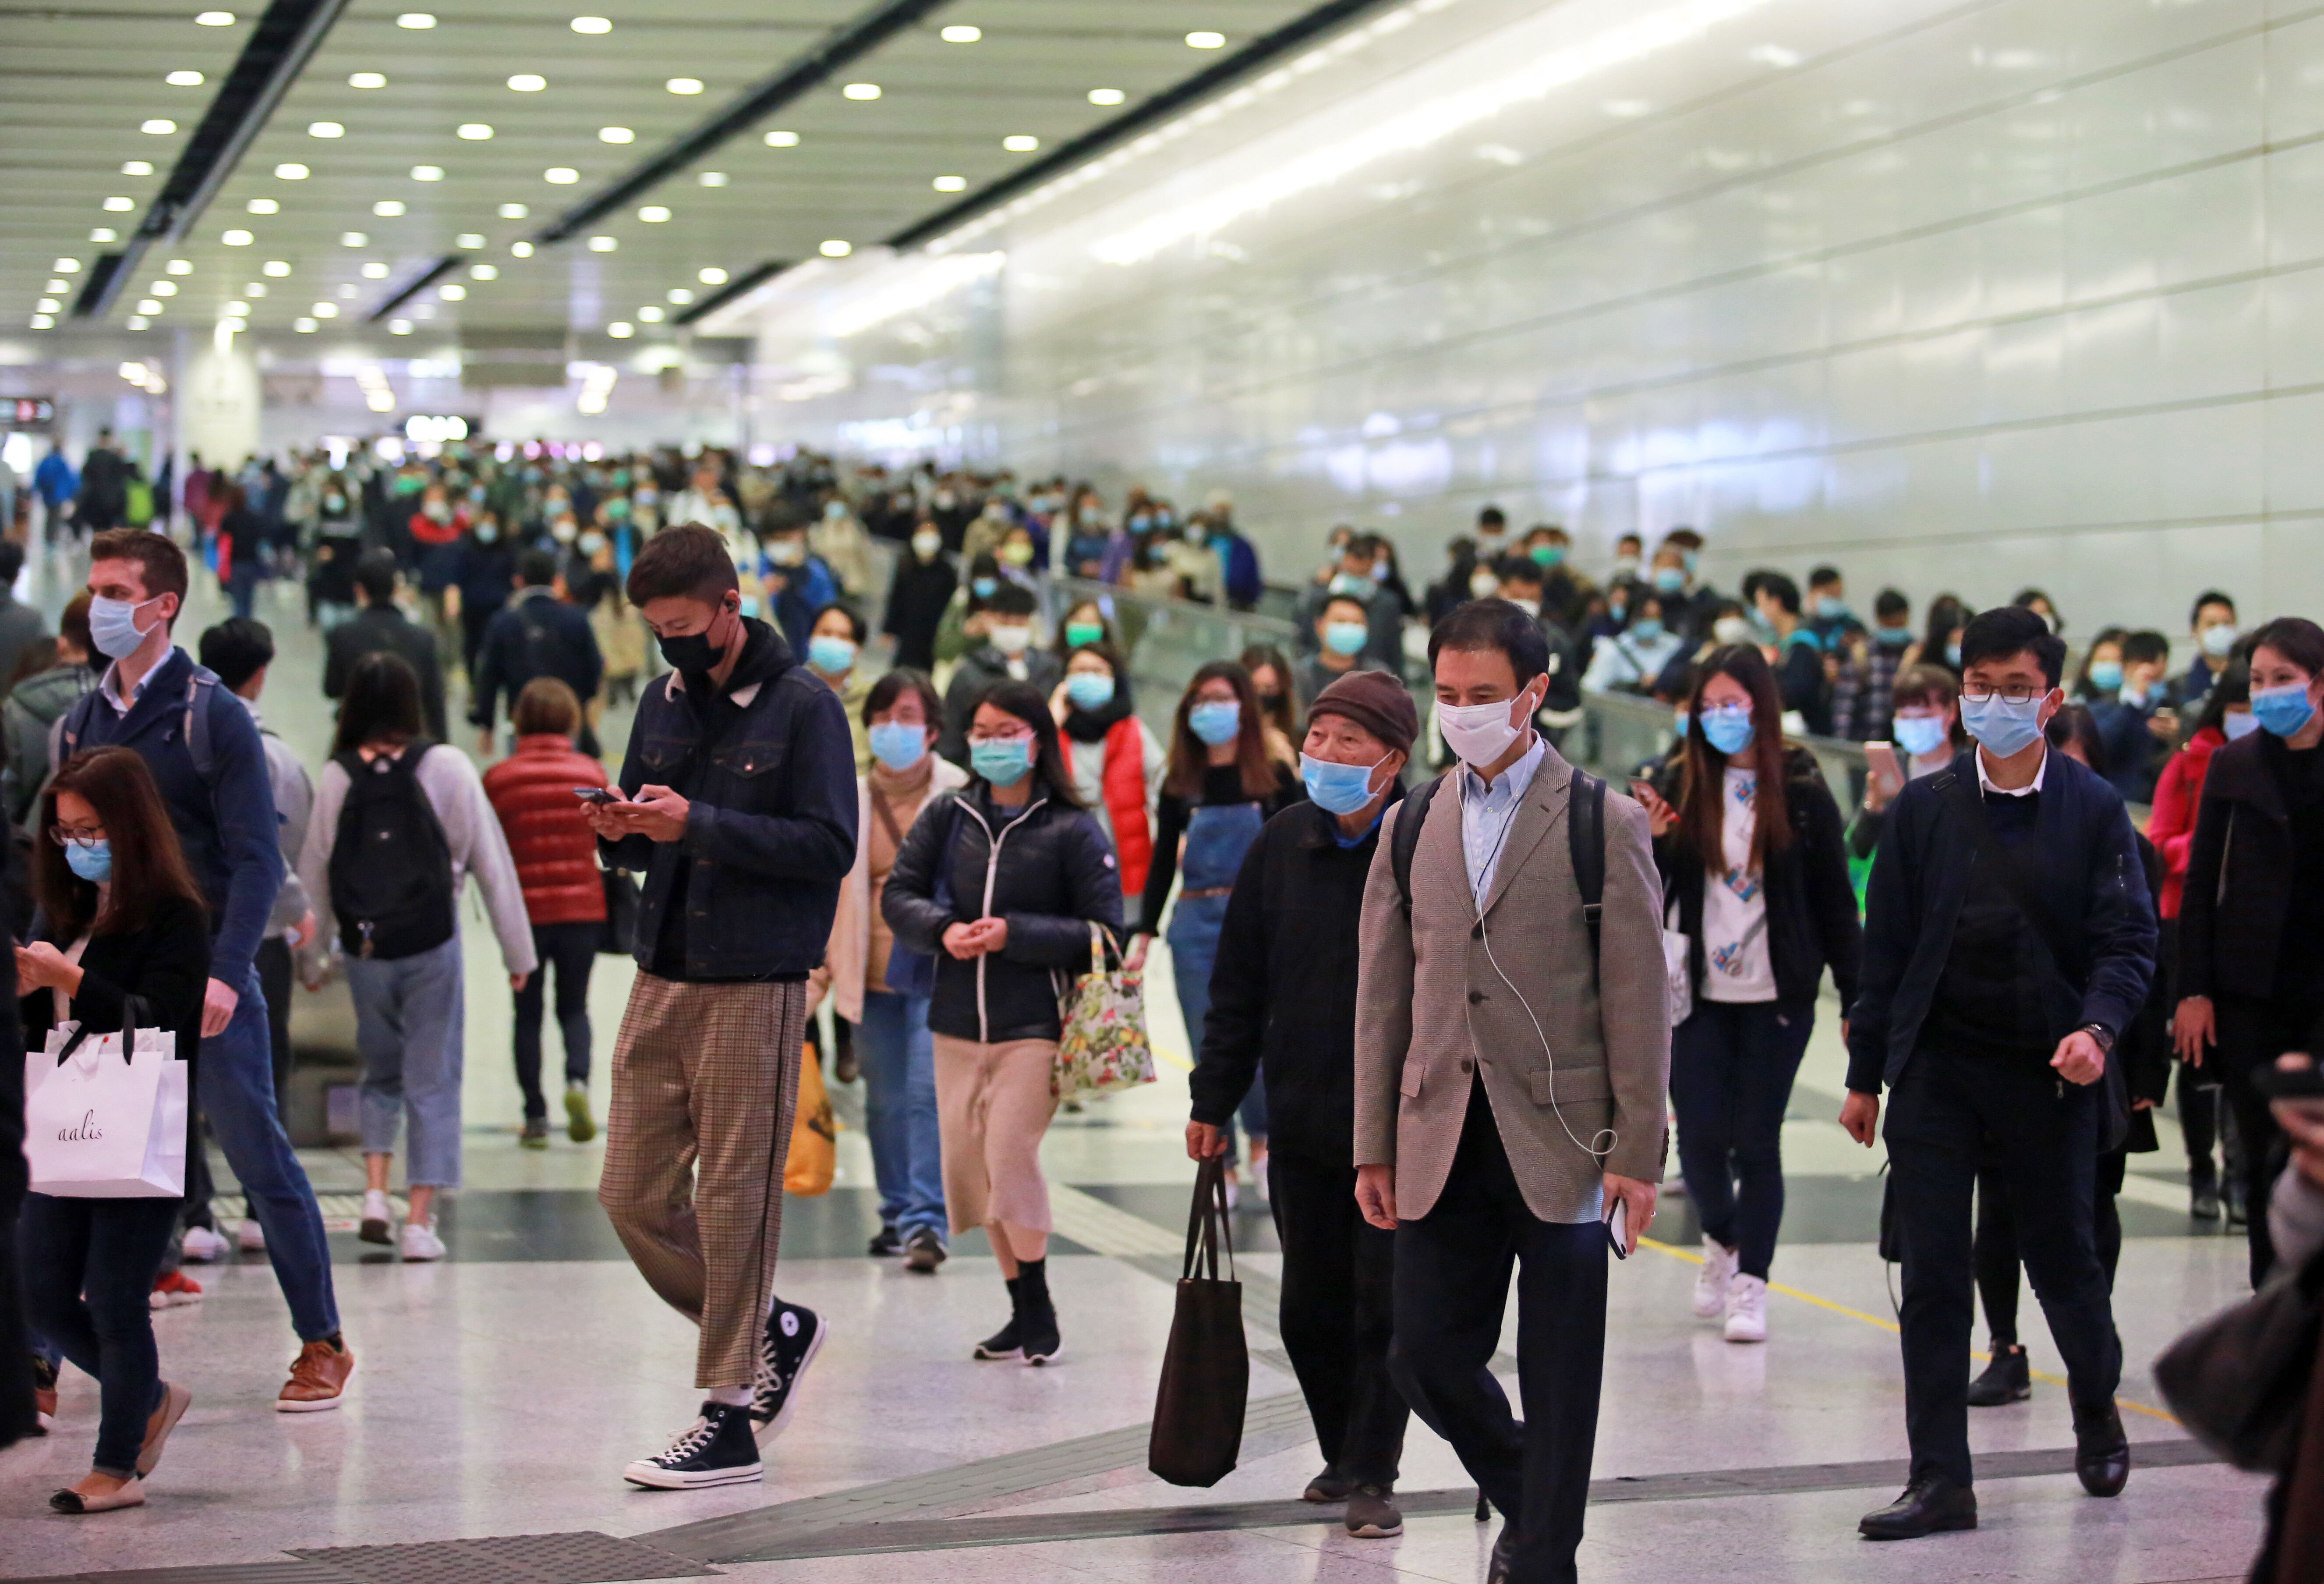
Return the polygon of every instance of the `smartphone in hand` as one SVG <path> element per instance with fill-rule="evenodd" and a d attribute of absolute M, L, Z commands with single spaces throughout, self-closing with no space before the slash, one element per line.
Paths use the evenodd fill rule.
<path fill-rule="evenodd" d="M 585 802 L 604 804 L 623 801 L 617 793 L 606 788 L 584 786 L 572 789 L 575 795 Z"/>
<path fill-rule="evenodd" d="M 1884 797 L 1892 799 L 1902 791 L 1905 782 L 1905 777 L 1893 744 L 1883 741 L 1868 741 L 1864 746 L 1868 772 L 1877 781 Z"/>

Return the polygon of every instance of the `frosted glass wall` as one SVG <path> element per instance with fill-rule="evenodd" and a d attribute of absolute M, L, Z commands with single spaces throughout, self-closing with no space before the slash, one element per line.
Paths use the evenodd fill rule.
<path fill-rule="evenodd" d="M 1694 524 L 1711 541 L 1705 570 L 1726 587 L 1748 565 L 1843 564 L 1860 607 L 1880 583 L 1995 602 L 2029 582 L 2052 588 L 2075 632 L 2112 619 L 2183 632 L 2190 594 L 2218 583 L 2260 614 L 2324 610 L 2324 15 L 2244 0 L 1574 0 L 1545 7 L 1486 0 L 1425 0 L 1379 19 L 1065 190 L 929 253 L 817 263 L 739 310 L 761 338 L 752 431 L 901 456 L 923 451 L 1152 485 L 1190 505 L 1224 486 L 1277 577 L 1296 574 L 1335 520 L 1388 528 L 1418 572 L 1484 503 L 1572 527 L 1591 563 L 1623 532 Z"/>

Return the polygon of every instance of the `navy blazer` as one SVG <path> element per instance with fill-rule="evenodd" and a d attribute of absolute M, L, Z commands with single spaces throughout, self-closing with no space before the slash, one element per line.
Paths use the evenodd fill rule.
<path fill-rule="evenodd" d="M 2049 1039 L 2056 1042 L 2086 1024 L 2098 1024 L 2118 1036 L 2131 1026 L 2149 992 L 2159 932 L 2155 908 L 2123 799 L 2102 777 L 2053 749 L 2049 755 L 2031 857 L 2035 891 L 2055 909 L 2054 924 L 2066 934 L 2070 961 L 2051 963 L 2041 987 Z M 1849 1012 L 1848 1088 L 1871 1094 L 1896 1081 L 1913 1053 L 1947 961 L 1976 850 L 1973 838 L 1931 775 L 1910 782 L 1889 810 L 1868 892 L 1858 995 Z M 1949 773 L 1976 791 L 1975 746 L 1954 760 Z"/>

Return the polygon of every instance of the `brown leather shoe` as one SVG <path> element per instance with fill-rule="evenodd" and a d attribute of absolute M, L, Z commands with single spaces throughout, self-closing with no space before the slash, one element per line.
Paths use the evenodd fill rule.
<path fill-rule="evenodd" d="M 278 1412 L 297 1413 L 336 1409 L 340 1405 L 346 1384 L 355 1369 L 352 1350 L 342 1346 L 335 1349 L 327 1340 L 307 1342 L 290 1366 L 290 1373 L 274 1404 Z"/>

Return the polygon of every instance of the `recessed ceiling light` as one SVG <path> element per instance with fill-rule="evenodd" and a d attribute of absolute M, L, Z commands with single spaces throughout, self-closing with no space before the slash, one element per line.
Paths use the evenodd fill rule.
<path fill-rule="evenodd" d="M 403 215 L 406 211 L 404 203 L 400 200 L 384 199 L 374 202 L 372 212 L 376 216 L 383 218 L 394 218 Z"/>
<path fill-rule="evenodd" d="M 456 129 L 457 137 L 469 141 L 488 141 L 493 134 L 493 128 L 485 123 L 461 124 Z"/>
<path fill-rule="evenodd" d="M 965 178 L 956 175 L 941 175 L 935 178 L 932 184 L 935 190 L 945 192 L 956 192 L 964 190 L 967 185 Z"/>
<path fill-rule="evenodd" d="M 458 301 L 464 300 L 466 294 L 466 287 L 456 283 L 447 283 L 437 288 L 439 297 L 446 301 Z"/>
<path fill-rule="evenodd" d="M 288 276 L 291 272 L 291 266 L 287 261 L 276 260 L 265 261 L 262 267 L 262 273 L 270 277 L 279 278 Z"/>
<path fill-rule="evenodd" d="M 544 90 L 547 86 L 546 78 L 538 74 L 523 73 L 511 76 L 507 80 L 507 86 L 512 90 L 521 92 L 537 92 Z"/>
<path fill-rule="evenodd" d="M 618 250 L 618 240 L 611 236 L 600 235 L 590 237 L 587 245 L 592 252 L 608 253 Z"/>
<path fill-rule="evenodd" d="M 656 305 L 645 305 L 638 310 L 639 320 L 649 323 L 661 323 L 665 317 L 664 310 Z"/>
<path fill-rule="evenodd" d="M 51 293 L 62 292 L 69 290 L 69 283 L 60 279 L 52 278 L 44 284 L 43 291 Z"/>
<path fill-rule="evenodd" d="M 339 239 L 341 245 L 352 248 L 361 248 L 367 245 L 368 240 L 366 234 L 357 231 L 343 232 Z"/>
<path fill-rule="evenodd" d="M 520 219 L 527 218 L 529 214 L 529 207 L 521 203 L 503 203 L 497 207 L 499 218 L 509 219 Z"/>
<path fill-rule="evenodd" d="M 89 239 L 92 243 L 107 244 L 118 241 L 117 233 L 111 227 L 94 227 L 89 234 Z"/>
<path fill-rule="evenodd" d="M 939 33 L 944 42 L 954 43 L 966 43 L 978 42 L 982 38 L 981 29 L 972 25 L 953 25 L 944 27 Z"/>
<path fill-rule="evenodd" d="M 396 319 L 390 321 L 389 328 L 390 333 L 400 336 L 408 336 L 413 332 L 413 325 L 411 320 L 404 319 Z"/>
<path fill-rule="evenodd" d="M 1101 88 L 1089 90 L 1087 97 L 1089 102 L 1095 106 L 1107 107 L 1118 106 L 1125 102 L 1126 95 L 1122 89 Z"/>
<path fill-rule="evenodd" d="M 283 162 L 274 167 L 273 174 L 280 180 L 295 181 L 307 179 L 310 173 L 309 167 L 302 163 L 293 162 Z"/>
<path fill-rule="evenodd" d="M 227 229 L 222 234 L 221 241 L 226 246 L 249 246 L 254 239 L 253 233 L 246 229 Z"/>
<path fill-rule="evenodd" d="M 824 256 L 835 258 L 847 256 L 852 251 L 852 245 L 844 239 L 829 239 L 820 243 L 819 251 Z"/>
<path fill-rule="evenodd" d="M 472 278 L 480 281 L 491 281 L 496 279 L 498 274 L 497 267 L 488 264 L 477 264 L 470 267 L 469 273 Z"/>
<path fill-rule="evenodd" d="M 345 130 L 343 124 L 330 121 L 317 121 L 309 125 L 308 132 L 310 136 L 324 139 L 336 139 L 344 135 Z"/>
<path fill-rule="evenodd" d="M 53 313 L 60 311 L 62 307 L 60 301 L 50 298 L 42 298 L 35 303 L 36 311 L 42 313 Z"/>
<path fill-rule="evenodd" d="M 233 25 L 235 19 L 233 13 L 223 11 L 212 10 L 198 14 L 194 20 L 198 25 L 218 27 Z"/>
<path fill-rule="evenodd" d="M 59 257 L 52 264 L 51 269 L 60 273 L 69 273 L 77 272 L 82 267 L 77 259 L 67 257 Z M 192 266 L 184 261 L 173 261 L 169 267 L 171 273 L 184 273 Z M 177 267 L 181 264 L 185 264 L 184 270 Z"/>
<path fill-rule="evenodd" d="M 722 188 L 727 186 L 729 179 L 725 172 L 706 171 L 699 173 L 697 179 L 699 185 L 707 188 Z"/>
<path fill-rule="evenodd" d="M 248 283 L 244 289 L 244 295 L 252 297 L 262 298 L 267 295 L 268 289 L 263 283 Z"/>
<path fill-rule="evenodd" d="M 154 167 L 150 162 L 139 160 L 132 160 L 124 162 L 121 169 L 121 173 L 131 176 L 149 176 L 153 174 Z"/>
<path fill-rule="evenodd" d="M 134 330 L 143 330 L 149 328 L 151 322 L 147 317 L 141 315 L 132 315 L 124 320 L 126 328 Z"/>
<path fill-rule="evenodd" d="M 338 310 L 336 304 L 327 301 L 318 301 L 311 305 L 310 313 L 318 319 L 335 317 Z"/>
<path fill-rule="evenodd" d="M 137 303 L 137 310 L 142 314 L 149 316 L 159 315 L 163 311 L 163 304 L 156 301 L 145 300 Z"/>
<path fill-rule="evenodd" d="M 572 184 L 577 182 L 579 177 L 576 170 L 566 166 L 548 169 L 544 173 L 544 180 L 553 184 Z"/>
<path fill-rule="evenodd" d="M 198 87 L 204 83 L 204 75 L 198 70 L 182 69 L 169 72 L 165 78 L 165 82 L 171 87 Z"/>
<path fill-rule="evenodd" d="M 647 223 L 659 223 L 667 222 L 671 217 L 671 212 L 666 206 L 644 206 L 638 210 L 638 219 Z"/>
<path fill-rule="evenodd" d="M 851 100 L 865 101 L 877 100 L 881 96 L 881 90 L 878 84 L 865 82 L 856 82 L 844 85 L 842 90 L 844 97 Z"/>
<path fill-rule="evenodd" d="M 300 317 L 291 321 L 294 331 L 300 333 L 312 333 L 318 329 L 317 320 L 309 317 Z"/>
<path fill-rule="evenodd" d="M 191 273 L 194 267 L 190 261 L 183 259 L 172 259 L 166 264 L 165 268 L 169 274 L 180 276 Z M 73 261 L 60 260 L 56 267 L 61 271 L 76 270 L 80 266 Z"/>
<path fill-rule="evenodd" d="M 613 25 L 609 20 L 602 17 L 584 15 L 573 18 L 570 24 L 572 30 L 577 33 L 599 35 L 610 32 Z"/>
<path fill-rule="evenodd" d="M 128 212 L 134 210 L 135 207 L 134 201 L 127 197 L 120 196 L 111 196 L 104 199 L 101 207 L 107 212 Z"/>
<path fill-rule="evenodd" d="M 349 87 L 359 89 L 377 89 L 385 87 L 387 79 L 383 74 L 374 71 L 359 71 L 350 75 L 348 81 Z"/>
<path fill-rule="evenodd" d="M 521 240 L 512 245 L 510 251 L 512 256 L 521 259 L 527 259 L 533 255 L 534 248 L 530 242 Z"/>
<path fill-rule="evenodd" d="M 1016 153 L 1031 152 L 1040 146 L 1038 138 L 1029 134 L 1011 134 L 1001 139 L 1004 150 Z"/>
<path fill-rule="evenodd" d="M 800 141 L 799 134 L 793 131 L 774 130 L 765 133 L 763 142 L 770 147 L 797 147 Z"/>
<path fill-rule="evenodd" d="M 456 236 L 456 245 L 462 249 L 473 249 L 481 248 L 486 245 L 486 239 L 482 234 L 464 233 Z"/>
<path fill-rule="evenodd" d="M 434 28 L 437 24 L 437 18 L 429 14 L 414 12 L 402 14 L 398 16 L 397 23 L 400 27 L 416 31 L 422 31 Z"/>
<path fill-rule="evenodd" d="M 674 95 L 689 96 L 702 94 L 705 86 L 701 79 L 684 77 L 669 79 L 665 85 L 667 90 Z"/>
<path fill-rule="evenodd" d="M 30 328 L 36 329 L 47 329 L 54 327 L 55 320 L 51 315 L 37 312 L 30 320 Z"/>
<path fill-rule="evenodd" d="M 364 264 L 360 269 L 360 274 L 366 279 L 384 279 L 388 273 L 388 267 L 383 262 L 371 261 Z"/>
<path fill-rule="evenodd" d="M 150 118 L 142 122 L 140 127 L 142 133 L 158 135 L 173 134 L 178 129 L 174 121 L 163 118 Z"/>
<path fill-rule="evenodd" d="M 622 126 L 605 126 L 600 128 L 598 134 L 600 141 L 611 144 L 626 144 L 634 141 L 635 134 L 632 129 Z"/>
<path fill-rule="evenodd" d="M 410 173 L 412 180 L 426 182 L 441 181 L 446 174 L 442 167 L 434 165 L 418 165 L 411 168 Z"/>
<path fill-rule="evenodd" d="M 263 198 L 247 199 L 245 206 L 246 212 L 261 215 L 272 215 L 280 212 L 280 204 L 278 200 Z"/>
<path fill-rule="evenodd" d="M 358 293 L 355 286 L 344 284 L 337 289 L 337 295 L 344 300 L 353 300 Z"/>
<path fill-rule="evenodd" d="M 708 267 L 698 271 L 697 279 L 703 283 L 715 286 L 725 284 L 729 278 L 728 273 L 723 269 L 715 267 Z"/>
<path fill-rule="evenodd" d="M 246 317 L 250 310 L 247 303 L 238 301 L 233 301 L 225 304 L 221 311 L 229 317 Z"/>
<path fill-rule="evenodd" d="M 694 294 L 690 289 L 678 288 L 669 290 L 666 294 L 666 300 L 674 305 L 684 306 L 691 303 L 694 300 Z"/>
<path fill-rule="evenodd" d="M 614 321 L 607 326 L 607 334 L 615 338 L 629 338 L 635 334 L 634 325 L 625 321 Z"/>
<path fill-rule="evenodd" d="M 161 279 L 149 283 L 149 294 L 158 297 L 166 297 L 177 294 L 179 288 L 174 281 Z M 51 290 L 64 290 L 63 284 L 60 283 L 51 284 Z"/>
<path fill-rule="evenodd" d="M 1186 33 L 1185 41 L 1189 47 L 1205 50 L 1222 48 L 1226 42 L 1223 34 L 1213 31 L 1199 30 Z"/>

